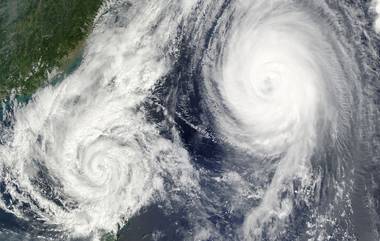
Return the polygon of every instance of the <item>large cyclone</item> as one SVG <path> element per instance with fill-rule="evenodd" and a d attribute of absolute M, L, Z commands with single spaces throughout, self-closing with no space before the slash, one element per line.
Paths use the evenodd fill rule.
<path fill-rule="evenodd" d="M 206 84 L 212 100 L 216 99 L 215 95 L 219 95 L 222 106 L 214 109 L 218 129 L 232 145 L 245 148 L 259 157 L 256 162 L 267 162 L 268 157 L 278 159 L 277 169 L 262 199 L 262 203 L 250 211 L 246 218 L 244 226 L 245 237 L 249 240 L 261 240 L 263 227 L 268 226 L 277 236 L 277 229 L 283 226 L 292 210 L 294 196 L 291 182 L 295 179 L 299 179 L 302 186 L 312 185 L 313 180 L 309 178 L 312 173 L 311 160 L 315 152 L 322 151 L 324 145 L 333 145 L 337 148 L 347 143 L 345 139 L 350 123 L 346 121 L 353 115 L 353 98 L 358 89 L 357 67 L 351 52 L 335 33 L 325 31 L 328 23 L 320 23 L 318 17 L 299 6 L 289 6 L 289 2 L 279 1 L 257 1 L 252 3 L 244 2 L 237 5 L 228 38 L 222 44 L 222 51 L 216 53 L 218 62 L 207 69 L 208 75 Z M 228 114 L 221 114 L 218 108 L 222 108 Z"/>
<path fill-rule="evenodd" d="M 4 115 L 0 150 L 1 166 L 1 208 L 21 222 L 30 224 L 30 228 L 11 232 L 54 239 L 82 239 L 99 240 L 104 233 L 119 232 L 124 223 L 133 226 L 133 218 L 140 217 L 147 222 L 170 222 L 161 230 L 152 230 L 151 240 L 254 240 L 379 240 L 379 180 L 376 174 L 379 170 L 379 98 L 380 82 L 379 36 L 376 32 L 376 7 L 368 2 L 274 0 L 196 1 L 120 1 L 105 1 L 97 17 L 94 31 L 88 39 L 84 58 L 78 69 L 59 84 L 40 89 L 28 104 L 14 103 Z M 162 210 L 162 218 L 151 220 L 143 207 L 153 207 Z M 137 236 L 129 230 L 125 239 Z"/>

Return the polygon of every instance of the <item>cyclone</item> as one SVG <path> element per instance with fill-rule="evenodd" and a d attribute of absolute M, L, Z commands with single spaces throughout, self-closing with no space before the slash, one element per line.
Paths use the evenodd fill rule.
<path fill-rule="evenodd" d="M 287 198 L 280 198 L 279 194 L 288 188 L 286 183 L 297 177 L 301 180 L 302 185 L 309 185 L 310 161 L 318 147 L 329 141 L 336 143 L 343 139 L 346 131 L 337 126 L 352 116 L 352 109 L 346 108 L 353 105 L 352 96 L 358 87 L 355 83 L 357 82 L 355 62 L 348 60 L 353 57 L 345 50 L 344 45 L 334 34 L 322 32 L 326 26 L 317 23 L 312 14 L 295 7 L 289 8 L 288 3 L 271 1 L 246 4 L 237 7 L 244 9 L 243 15 L 235 14 L 235 25 L 231 26 L 230 37 L 223 44 L 223 51 L 218 64 L 210 69 L 210 81 L 214 81 L 212 85 L 217 85 L 216 91 L 230 116 L 216 114 L 216 121 L 219 129 L 233 145 L 243 146 L 258 155 L 276 156 L 280 155 L 276 172 L 261 204 L 250 212 L 245 221 L 245 235 L 247 239 L 261 240 L 262 226 L 274 219 L 278 219 L 279 224 L 271 225 L 275 231 L 292 209 L 292 202 Z M 325 133 L 336 133 L 326 140 Z M 262 15 L 258 16 L 259 11 Z"/>
<path fill-rule="evenodd" d="M 144 34 L 134 35 L 116 28 L 106 29 L 107 16 L 103 16 L 103 26 L 99 26 L 99 33 L 95 33 L 82 66 L 58 86 L 46 88 L 40 91 L 28 105 L 16 110 L 14 116 L 15 121 L 7 143 L 1 146 L 2 172 L 2 180 L 7 189 L 6 194 L 9 199 L 1 205 L 21 219 L 43 222 L 35 225 L 40 229 L 58 230 L 65 230 L 73 237 L 91 237 L 98 240 L 102 230 L 112 231 L 117 229 L 118 224 L 127 219 L 152 199 L 165 194 L 163 180 L 170 172 L 170 177 L 178 185 L 191 186 L 197 184 L 191 180 L 192 175 L 186 152 L 175 144 L 160 137 L 154 126 L 146 121 L 139 104 L 152 84 L 165 70 L 164 59 L 153 57 L 159 54 L 152 50 L 152 46 L 162 40 L 154 39 L 165 36 L 152 36 L 151 40 L 145 38 Z M 152 22 L 160 13 L 160 9 L 151 8 Z M 136 17 L 133 21 L 140 22 L 141 18 Z M 140 49 L 133 45 L 146 45 Z M 105 5 L 104 10 L 113 6 Z M 121 50 L 122 55 L 114 55 Z M 132 33 L 140 31 L 133 28 Z M 30 207 L 24 209 L 25 204 Z M 126 65 L 128 70 L 123 70 Z"/>
<path fill-rule="evenodd" d="M 373 3 L 357 2 L 279 0 L 163 1 L 120 1 L 105 1 L 97 16 L 93 33 L 88 38 L 83 59 L 79 67 L 61 82 L 41 88 L 27 104 L 13 101 L 3 109 L 0 152 L 1 169 L 0 208 L 19 222 L 28 225 L 27 229 L 3 229 L 14 234 L 5 234 L 17 241 L 18 234 L 55 240 L 100 240 L 105 233 L 117 233 L 121 240 L 140 236 L 138 232 L 122 226 L 135 227 L 135 222 L 148 223 L 141 236 L 159 240 L 378 240 L 380 231 L 377 225 L 380 220 L 378 162 L 380 155 L 379 109 L 380 77 L 380 37 L 376 30 L 377 13 Z"/>

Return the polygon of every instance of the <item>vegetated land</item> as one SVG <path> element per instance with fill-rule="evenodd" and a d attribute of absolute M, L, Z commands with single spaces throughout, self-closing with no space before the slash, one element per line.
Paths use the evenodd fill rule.
<path fill-rule="evenodd" d="M 94 18 L 103 0 L 0 0 L 0 101 L 9 96 L 12 90 L 16 90 L 16 94 L 29 96 L 39 87 L 47 81 L 48 73 L 56 67 L 61 68 L 68 64 L 76 54 L 83 44 L 84 40 L 92 28 Z"/>

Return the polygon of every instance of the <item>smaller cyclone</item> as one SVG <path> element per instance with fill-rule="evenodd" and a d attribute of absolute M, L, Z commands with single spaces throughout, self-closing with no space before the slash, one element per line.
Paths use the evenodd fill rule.
<path fill-rule="evenodd" d="M 15 109 L 14 119 L 9 136 L 0 147 L 2 182 L 5 189 L 0 200 L 0 207 L 16 216 L 21 220 L 32 221 L 37 230 L 51 231 L 61 239 L 82 238 L 98 241 L 104 232 L 114 232 L 146 205 L 168 199 L 182 190 L 188 194 L 195 190 L 197 185 L 197 177 L 190 163 L 188 153 L 174 136 L 172 141 L 160 135 L 159 127 L 147 119 L 144 103 L 154 85 L 168 70 L 166 61 L 162 51 L 169 42 L 184 10 L 171 2 L 137 2 L 131 5 L 124 1 L 109 1 L 111 11 L 105 10 L 104 14 L 99 14 L 99 21 L 88 41 L 84 56 L 80 66 L 60 83 L 54 86 L 48 86 L 38 91 L 27 105 Z M 126 15 L 132 20 L 127 20 L 117 17 Z M 180 11 L 169 11 L 171 6 Z M 114 23 L 119 19 L 121 26 Z M 157 25 L 158 20 L 163 22 Z M 170 201 L 165 203 L 170 206 Z"/>
<path fill-rule="evenodd" d="M 119 102 L 107 102 L 108 108 L 107 115 L 95 106 L 100 104 L 85 101 L 69 106 L 71 95 L 67 92 L 63 99 L 55 101 L 54 111 L 49 113 L 46 119 L 40 118 L 44 110 L 32 103 L 24 110 L 17 113 L 18 119 L 15 125 L 15 133 L 12 145 L 1 147 L 2 159 L 7 175 L 4 182 L 15 203 L 27 203 L 32 205 L 26 210 L 16 204 L 4 208 L 24 219 L 29 219 L 28 213 L 32 212 L 48 225 L 58 225 L 59 229 L 70 231 L 72 236 L 84 237 L 95 234 L 101 230 L 117 230 L 117 225 L 134 215 L 139 209 L 157 197 L 166 195 L 162 178 L 171 178 L 179 185 L 189 183 L 191 170 L 186 152 L 168 140 L 161 138 L 154 127 L 145 122 L 142 113 L 135 113 L 131 110 L 115 111 Z M 46 179 L 51 180 L 48 184 L 53 192 L 47 194 L 44 186 L 35 184 L 42 181 L 46 183 Z M 45 92 L 45 98 L 50 96 Z"/>
<path fill-rule="evenodd" d="M 94 128 L 91 125 L 96 124 L 100 127 L 100 123 L 93 122 L 89 127 L 79 126 L 70 130 L 73 136 L 65 136 L 66 141 L 61 147 L 57 146 L 52 149 L 55 153 L 47 153 L 49 159 L 53 160 L 46 165 L 50 174 L 55 176 L 63 187 L 64 194 L 78 204 L 77 208 L 66 215 L 72 224 L 72 229 L 77 231 L 83 227 L 83 233 L 89 225 L 97 229 L 107 229 L 112 221 L 115 227 L 122 216 L 127 217 L 135 212 L 140 207 L 150 200 L 154 192 L 162 190 L 162 181 L 159 174 L 160 168 L 153 158 L 161 154 L 159 150 L 149 149 L 150 141 L 149 137 L 144 135 L 144 127 L 135 125 L 134 128 L 124 123 L 124 125 L 102 130 Z M 168 146 L 170 144 L 159 141 L 161 147 Z M 62 217 L 55 217 L 57 223 L 62 222 Z M 148 127 L 145 131 L 152 131 Z"/>

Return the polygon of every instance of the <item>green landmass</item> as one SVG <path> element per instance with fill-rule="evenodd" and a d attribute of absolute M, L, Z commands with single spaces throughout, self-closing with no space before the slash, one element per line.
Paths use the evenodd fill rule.
<path fill-rule="evenodd" d="M 28 96 L 32 94 L 48 80 L 48 72 L 50 72 L 55 68 L 62 70 L 66 69 L 81 53 L 85 40 L 92 28 L 94 18 L 103 0 L 0 0 L 0 100 L 7 98 L 13 89 L 17 95 Z"/>

